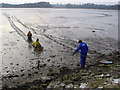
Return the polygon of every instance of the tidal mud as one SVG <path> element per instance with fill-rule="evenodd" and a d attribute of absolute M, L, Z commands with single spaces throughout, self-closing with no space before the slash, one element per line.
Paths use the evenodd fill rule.
<path fill-rule="evenodd" d="M 3 13 L 3 16 L 10 30 L 3 31 L 3 38 L 2 59 L 2 67 L 3 85 L 4 87 L 9 88 L 21 87 L 22 85 L 26 85 L 27 82 L 29 86 L 31 82 L 37 83 L 35 84 L 41 83 L 44 85 L 40 87 L 47 87 L 51 81 L 61 77 L 68 73 L 68 74 L 75 71 L 75 69 L 79 67 L 79 53 L 78 53 L 74 56 L 72 56 L 73 51 L 74 51 L 78 44 L 77 42 L 80 38 L 81 39 L 88 44 L 89 48 L 89 50 L 87 60 L 87 65 L 89 65 L 93 66 L 97 59 L 103 59 L 102 57 L 105 56 L 104 59 L 110 54 L 110 52 L 112 56 L 113 52 L 118 52 L 118 46 L 117 42 L 119 42 L 111 36 L 112 37 L 105 37 L 99 36 L 101 32 L 102 33 L 107 36 L 109 32 L 107 34 L 106 28 L 100 28 L 99 25 L 96 29 L 94 26 L 90 26 L 88 25 L 89 28 L 84 28 L 88 30 L 86 34 L 84 30 L 83 29 L 82 31 L 80 26 L 72 25 L 72 24 L 60 25 L 53 26 L 47 22 L 45 22 L 41 16 L 37 16 L 34 18 L 39 18 L 42 22 L 42 24 L 37 23 L 33 22 L 26 22 L 22 19 L 20 19 L 15 15 L 11 13 Z M 27 37 L 26 35 L 29 30 L 33 33 L 33 42 L 37 38 L 39 38 L 41 44 L 44 48 L 43 51 L 39 52 L 34 51 L 34 49 L 32 46 L 32 44 L 27 42 Z M 66 19 L 69 21 L 69 19 L 68 18 L 58 17 L 58 21 L 62 22 L 61 18 L 62 19 Z M 104 17 L 108 17 L 105 13 Z M 113 17 L 110 14 L 109 17 Z M 71 84 L 70 87 L 74 87 Z M 81 34 L 79 33 L 83 33 L 83 35 Z M 69 87 L 69 85 L 65 87 Z M 108 25 L 107 22 L 106 25 Z M 74 18 L 70 19 L 71 20 Z"/>

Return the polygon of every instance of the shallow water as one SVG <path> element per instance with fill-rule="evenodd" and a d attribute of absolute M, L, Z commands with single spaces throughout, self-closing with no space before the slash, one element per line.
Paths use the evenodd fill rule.
<path fill-rule="evenodd" d="M 87 43 L 89 47 L 90 50 L 98 51 L 98 52 L 107 54 L 115 50 L 117 50 L 118 34 L 118 11 L 114 10 L 107 10 L 79 9 L 53 9 L 49 8 L 45 9 L 34 9 L 30 8 L 28 9 L 24 8 L 20 9 L 19 8 L 15 8 L 13 9 L 2 9 L 2 23 L 0 24 L 1 28 L 2 39 L 0 42 L 2 41 L 2 43 L 0 49 L 2 46 L 2 59 L 0 59 L 2 63 L 2 73 L 4 77 L 11 75 L 16 75 L 20 78 L 27 76 L 28 76 L 28 73 L 32 73 L 37 70 L 38 62 L 39 60 L 41 65 L 46 64 L 46 66 L 41 68 L 40 72 L 44 75 L 49 67 L 58 67 L 67 66 L 70 68 L 75 68 L 77 63 L 79 63 L 79 53 L 78 53 L 74 56 L 72 56 L 72 54 L 77 45 L 77 40 L 81 39 Z M 27 38 L 26 35 L 29 30 L 33 33 L 33 40 L 34 40 L 39 37 L 41 43 L 44 48 L 42 52 L 35 52 L 33 48 L 30 46 L 32 45 L 27 42 Z M 91 52 L 87 55 L 89 56 L 88 60 L 92 59 Z M 33 78 L 35 79 L 34 75 Z"/>

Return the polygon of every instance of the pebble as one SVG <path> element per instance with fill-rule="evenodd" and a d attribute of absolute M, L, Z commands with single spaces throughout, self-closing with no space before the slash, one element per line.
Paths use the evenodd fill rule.
<path fill-rule="evenodd" d="M 41 81 L 45 83 L 46 82 L 48 82 L 52 80 L 52 77 L 45 76 L 47 77 L 41 77 Z"/>
<path fill-rule="evenodd" d="M 61 82 L 60 87 L 65 87 L 65 85 L 66 84 L 62 83 Z"/>
<path fill-rule="evenodd" d="M 69 84 L 64 87 L 66 88 L 73 88 L 75 86 L 73 84 Z"/>
<path fill-rule="evenodd" d="M 86 88 L 87 86 L 87 84 L 85 83 L 81 83 L 80 87 L 78 88 Z"/>

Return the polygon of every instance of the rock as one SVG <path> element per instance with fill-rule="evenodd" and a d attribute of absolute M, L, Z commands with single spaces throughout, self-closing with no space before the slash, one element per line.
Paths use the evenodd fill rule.
<path fill-rule="evenodd" d="M 81 83 L 80 87 L 78 88 L 87 88 L 87 84 L 85 83 Z"/>
<path fill-rule="evenodd" d="M 120 84 L 120 78 L 118 79 L 114 79 L 113 84 Z"/>
<path fill-rule="evenodd" d="M 106 74 L 105 77 L 111 77 L 110 74 Z"/>
<path fill-rule="evenodd" d="M 100 74 L 102 75 L 96 75 L 95 77 L 99 78 L 103 78 L 104 76 L 104 74 Z"/>
<path fill-rule="evenodd" d="M 77 88 L 79 88 L 79 85 L 74 85 L 75 90 Z"/>
<path fill-rule="evenodd" d="M 54 85 L 53 89 L 54 88 L 60 88 L 60 86 L 58 85 Z"/>
<path fill-rule="evenodd" d="M 57 67 L 60 67 L 60 65 L 57 65 Z"/>
<path fill-rule="evenodd" d="M 103 89 L 103 86 L 98 86 L 98 89 Z"/>
<path fill-rule="evenodd" d="M 63 83 L 62 82 L 59 86 L 63 88 L 65 87 L 65 84 Z"/>
<path fill-rule="evenodd" d="M 97 75 L 94 77 L 102 78 L 107 77 L 105 78 L 110 77 L 111 77 L 110 74 L 105 74 L 107 75 L 102 74 L 101 75 Z"/>
<path fill-rule="evenodd" d="M 54 87 L 54 86 L 51 82 L 47 87 L 47 89 L 55 88 Z"/>
<path fill-rule="evenodd" d="M 68 88 L 73 88 L 75 86 L 73 84 L 69 84 L 65 86 L 66 90 Z"/>
<path fill-rule="evenodd" d="M 41 77 L 41 81 L 45 83 L 48 82 L 50 82 L 52 79 L 52 77 L 45 76 L 47 77 Z"/>

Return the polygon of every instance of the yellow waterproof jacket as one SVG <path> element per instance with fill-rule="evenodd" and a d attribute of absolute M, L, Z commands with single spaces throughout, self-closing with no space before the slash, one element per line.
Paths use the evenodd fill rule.
<path fill-rule="evenodd" d="M 33 46 L 34 47 L 36 47 L 40 45 L 40 43 L 36 41 L 34 41 Z"/>

